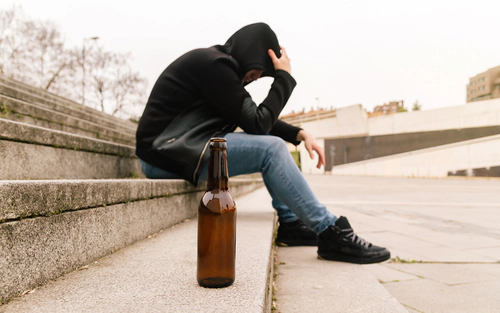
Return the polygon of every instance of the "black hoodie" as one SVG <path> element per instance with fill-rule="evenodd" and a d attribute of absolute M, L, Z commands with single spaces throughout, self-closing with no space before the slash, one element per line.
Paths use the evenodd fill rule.
<path fill-rule="evenodd" d="M 277 57 L 281 57 L 280 48 L 276 35 L 268 25 L 263 23 L 259 23 L 246 26 L 241 29 L 231 36 L 223 46 L 215 46 L 221 51 L 231 56 L 238 61 L 240 68 L 240 74 L 242 78 L 249 70 L 255 69 L 264 70 L 263 76 L 269 76 L 274 77 L 275 71 L 274 66 L 271 59 L 268 55 L 268 49 L 273 49 Z"/>
<path fill-rule="evenodd" d="M 206 145 L 212 136 L 222 136 L 239 126 L 248 134 L 273 134 L 295 144 L 297 134 L 300 129 L 277 120 L 296 84 L 292 76 L 283 70 L 276 71 L 267 50 L 272 48 L 278 57 L 280 56 L 279 44 L 276 36 L 269 26 L 263 23 L 247 25 L 231 36 L 225 44 L 190 51 L 171 63 L 160 76 L 154 86 L 139 124 L 136 136 L 137 144 L 136 154 L 141 159 L 155 166 L 176 174 L 196 185 L 204 164 L 208 161 L 209 153 Z M 267 98 L 258 107 L 252 100 L 242 83 L 245 73 L 252 69 L 264 70 L 263 76 L 275 77 Z"/>

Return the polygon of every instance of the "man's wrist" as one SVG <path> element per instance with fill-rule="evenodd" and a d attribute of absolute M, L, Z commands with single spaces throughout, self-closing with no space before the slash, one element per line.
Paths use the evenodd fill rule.
<path fill-rule="evenodd" d="M 304 130 L 302 129 L 297 133 L 296 140 L 296 141 L 300 141 L 299 142 L 304 140 L 305 138 L 304 134 Z"/>

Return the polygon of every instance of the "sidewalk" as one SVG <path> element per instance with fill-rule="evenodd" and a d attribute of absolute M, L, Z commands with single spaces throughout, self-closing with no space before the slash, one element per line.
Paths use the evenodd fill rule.
<path fill-rule="evenodd" d="M 357 234 L 375 244 L 388 247 L 391 251 L 392 260 L 381 264 L 357 266 L 369 271 L 409 312 L 500 312 L 500 187 L 500 179 L 416 179 L 310 175 L 306 177 L 317 196 L 334 214 L 347 216 Z M 291 272 L 286 267 L 293 263 L 297 269 L 314 260 L 302 256 L 316 253 L 314 248 L 303 247 L 299 248 L 278 248 L 278 260 L 276 284 L 278 312 L 289 313 L 291 304 L 279 296 L 293 292 L 293 287 L 289 284 Z M 325 306 L 336 302 L 336 296 L 341 296 L 342 286 L 336 286 L 340 291 L 329 294 L 330 299 L 322 299 L 322 304 L 317 301 L 313 304 L 323 305 L 323 312 L 363 312 L 363 298 L 359 299 L 359 306 L 354 306 L 348 311 Z M 324 266 L 316 268 L 316 277 L 328 277 L 328 272 L 346 265 L 333 262 L 330 268 Z M 296 269 L 296 280 L 307 286 L 307 275 Z M 315 288 L 325 288 L 324 284 L 317 282 Z M 299 307 L 295 307 L 296 312 L 309 312 Z M 313 290 L 303 290 L 313 294 Z"/>

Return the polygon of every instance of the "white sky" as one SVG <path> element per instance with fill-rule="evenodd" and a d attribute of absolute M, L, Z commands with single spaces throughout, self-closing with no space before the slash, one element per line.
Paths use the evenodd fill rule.
<path fill-rule="evenodd" d="M 298 84 L 283 113 L 316 107 L 341 107 L 359 103 L 371 111 L 374 106 L 394 100 L 404 100 L 408 109 L 418 99 L 424 110 L 464 104 L 466 87 L 469 78 L 500 64 L 500 0 L 452 1 L 388 1 L 384 0 L 360 1 L 286 1 L 268 0 L 240 1 L 218 0 L 170 1 L 42 0 L 2 0 L 0 9 L 8 9 L 14 4 L 21 5 L 28 18 L 56 21 L 70 46 L 81 46 L 84 37 L 100 36 L 99 42 L 108 50 L 116 52 L 131 52 L 134 59 L 133 67 L 148 79 L 150 90 L 158 76 L 171 61 L 191 49 L 224 43 L 228 37 L 244 25 L 256 22 L 267 22 L 273 29 L 292 60 L 292 73 Z M 264 99 L 273 80 L 267 77 L 247 87 L 257 103 Z"/>

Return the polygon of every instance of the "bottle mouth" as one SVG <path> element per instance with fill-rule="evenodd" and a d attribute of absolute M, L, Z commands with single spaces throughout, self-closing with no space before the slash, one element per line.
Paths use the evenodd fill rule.
<path fill-rule="evenodd" d="M 210 139 L 210 147 L 213 148 L 221 148 L 226 149 L 227 147 L 226 139 L 225 138 L 221 138 L 215 137 Z"/>

